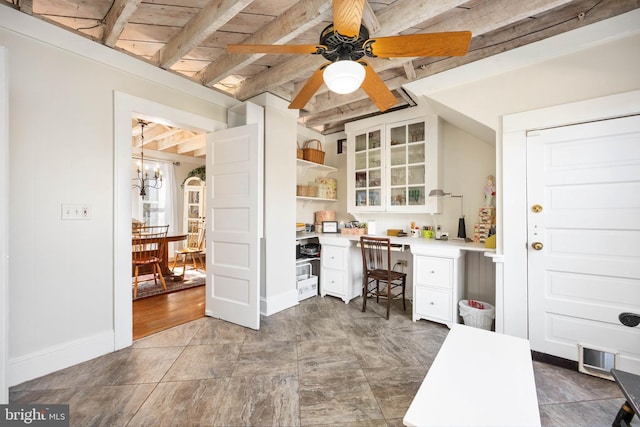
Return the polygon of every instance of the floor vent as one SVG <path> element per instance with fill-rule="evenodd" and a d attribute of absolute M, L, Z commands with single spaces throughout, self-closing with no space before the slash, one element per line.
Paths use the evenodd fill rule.
<path fill-rule="evenodd" d="M 618 353 L 612 350 L 599 348 L 589 347 L 582 344 L 578 344 L 578 355 L 579 359 L 578 364 L 578 370 L 583 373 L 614 381 L 614 379 L 609 371 L 617 366 Z"/>

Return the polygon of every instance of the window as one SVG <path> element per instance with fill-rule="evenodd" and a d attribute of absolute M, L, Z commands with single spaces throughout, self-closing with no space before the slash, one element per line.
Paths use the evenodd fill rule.
<path fill-rule="evenodd" d="M 170 162 L 165 162 L 149 161 L 151 167 L 158 166 L 164 178 L 162 187 L 158 189 L 152 188 L 147 188 L 145 197 L 140 197 L 138 188 L 132 189 L 132 218 L 143 222 L 147 225 L 169 225 L 169 232 L 177 231 L 181 228 L 177 226 L 177 206 L 175 177 L 173 164 Z M 136 158 L 132 162 L 132 178 L 136 176 Z M 148 160 L 145 157 L 145 166 Z"/>

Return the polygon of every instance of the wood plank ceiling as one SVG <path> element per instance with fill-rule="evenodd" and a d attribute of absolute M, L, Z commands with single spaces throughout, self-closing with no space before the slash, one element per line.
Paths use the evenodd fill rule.
<path fill-rule="evenodd" d="M 332 21 L 332 0 L 0 0 L 0 4 L 14 8 L 128 54 L 240 100 L 245 100 L 267 91 L 290 101 L 315 70 L 327 60 L 318 55 L 251 55 L 227 53 L 226 46 L 231 43 L 276 44 L 317 44 L 320 32 Z M 639 7 L 640 0 L 367 0 L 362 21 L 372 36 L 468 30 L 472 32 L 471 48 L 466 56 L 445 58 L 438 57 L 385 59 L 375 58 L 368 60 L 397 98 L 396 110 L 416 104 L 402 88 L 403 84 L 564 32 L 627 12 Z M 327 135 L 344 129 L 344 123 L 380 113 L 362 90 L 346 95 L 333 94 L 323 85 L 300 113 L 300 123 Z M 145 148 L 203 157 L 203 138 L 189 132 L 158 125 L 145 128 Z M 139 142 L 134 131 L 133 145 Z"/>

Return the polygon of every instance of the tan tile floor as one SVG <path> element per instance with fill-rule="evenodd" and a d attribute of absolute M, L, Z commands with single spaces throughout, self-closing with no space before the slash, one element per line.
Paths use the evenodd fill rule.
<path fill-rule="evenodd" d="M 333 426 L 402 426 L 402 418 L 448 332 L 447 326 L 425 321 L 411 322 L 410 305 L 404 314 L 400 305 L 395 305 L 388 321 L 384 319 L 384 304 L 367 303 L 367 313 L 362 313 L 359 297 L 346 306 L 340 299 L 315 297 L 304 301 L 298 306 L 261 320 L 261 330 L 255 331 L 210 318 L 203 318 L 137 341 L 133 346 L 16 386 L 10 389 L 10 403 L 66 403 L 70 404 L 71 426 Z M 609 426 L 624 398 L 615 383 L 543 363 L 533 362 L 543 426 Z M 635 417 L 633 426 L 640 425 Z"/>

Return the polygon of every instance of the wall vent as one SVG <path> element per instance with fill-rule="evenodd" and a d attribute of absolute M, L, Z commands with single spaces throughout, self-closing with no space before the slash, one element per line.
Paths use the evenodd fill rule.
<path fill-rule="evenodd" d="M 578 344 L 578 370 L 583 373 L 611 380 L 612 382 L 614 379 L 610 372 L 612 368 L 617 368 L 618 357 L 618 353 L 612 350 L 593 347 L 588 345 Z"/>

